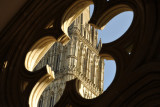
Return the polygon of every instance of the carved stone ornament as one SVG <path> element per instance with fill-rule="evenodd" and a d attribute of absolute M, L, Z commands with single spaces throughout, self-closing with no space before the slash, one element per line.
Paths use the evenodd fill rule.
<path fill-rule="evenodd" d="M 62 96 L 59 101 L 54 107 L 120 107 L 127 106 L 127 107 L 138 106 L 143 107 L 148 106 L 152 107 L 160 105 L 160 0 L 84 0 L 28 0 L 20 10 L 0 33 L 0 107 L 36 107 L 41 94 L 47 85 L 54 79 L 54 75 L 49 66 L 47 66 L 37 71 L 31 72 L 50 47 L 57 41 L 58 41 L 65 45 L 69 40 L 68 31 L 68 27 L 73 21 L 85 8 L 91 4 L 94 4 L 94 11 L 89 23 L 100 30 L 115 16 L 124 11 L 134 11 L 134 18 L 131 26 L 125 34 L 114 42 L 106 44 L 103 44 L 100 54 L 104 59 L 115 59 L 117 67 L 116 75 L 112 83 L 106 91 L 98 97 L 90 100 L 82 98 L 76 89 L 76 80 L 68 82 Z"/>

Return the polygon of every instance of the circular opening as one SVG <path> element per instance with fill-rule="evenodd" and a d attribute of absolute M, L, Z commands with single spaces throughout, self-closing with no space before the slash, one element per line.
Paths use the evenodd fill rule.
<path fill-rule="evenodd" d="M 76 71 L 74 71 L 74 72 L 77 78 L 78 76 L 84 81 L 81 81 L 77 84 L 78 90 L 82 96 L 83 97 L 89 99 L 97 97 L 91 93 L 92 92 L 87 90 L 91 89 L 95 91 L 94 92 L 98 95 L 99 95 L 104 91 L 102 90 L 106 90 L 113 80 L 115 76 L 116 72 L 116 65 L 114 60 L 108 60 L 102 61 L 97 55 L 96 58 L 93 54 L 93 57 L 92 55 L 88 57 L 87 55 L 91 53 L 84 48 L 88 47 L 84 44 L 83 47 L 82 45 L 75 42 L 77 44 L 75 44 L 71 42 L 73 38 L 74 38 L 74 42 L 76 39 L 73 37 L 70 42 L 61 50 L 65 53 L 71 53 L 68 55 L 60 56 L 60 60 L 58 56 L 59 55 L 61 54 L 57 54 L 56 53 L 57 57 L 54 57 L 56 61 L 57 62 L 65 62 L 65 63 L 67 66 L 66 67 L 74 68 L 75 66 L 74 64 L 80 65 L 84 65 L 79 67 L 78 67 Z M 64 87 L 62 88 L 57 90 L 53 90 L 55 95 L 54 99 L 53 97 L 49 97 L 48 101 L 53 100 L 55 105 L 57 99 L 59 99 L 60 98 L 64 88 L 66 87 Z M 74 26 L 76 27 L 80 27 L 78 28 L 84 30 L 88 31 L 85 29 L 90 26 L 85 25 L 86 28 L 83 29 L 81 28 L 85 27 L 81 25 L 85 24 L 80 21 L 82 21 L 80 17 L 78 17 Z M 88 38 L 89 36 L 89 32 L 88 35 L 85 31 L 81 31 L 81 41 L 85 39 L 87 39 L 85 41 L 92 43 L 92 40 Z M 67 75 L 69 76 L 63 79 L 66 79 L 63 81 L 65 81 L 63 84 L 61 81 L 57 81 L 57 83 L 61 83 L 57 85 L 59 85 L 66 86 L 64 85 L 66 81 L 68 81 L 72 79 L 74 79 L 71 75 Z M 58 72 L 63 74 L 63 71 L 71 73 L 74 73 L 70 70 L 71 71 L 65 71 L 65 66 L 62 66 L 62 68 L 60 67 L 58 68 L 57 73 L 56 75 L 58 75 Z M 99 33 L 99 37 L 102 38 L 102 43 L 106 43 L 103 39 L 103 37 L 106 37 L 106 35 L 110 35 L 111 34 L 104 33 L 105 35 Z M 93 9 L 94 7 L 92 4 L 90 7 L 90 17 L 93 13 Z M 75 56 L 76 53 L 80 56 L 81 56 L 79 60 L 77 56 L 77 60 L 74 60 Z M 73 51 L 68 51 L 72 49 L 71 48 L 75 47 L 78 46 L 81 48 L 77 48 Z M 57 45 L 55 50 L 57 50 L 53 52 L 57 53 L 58 47 L 60 45 Z M 91 71 L 84 72 L 85 69 L 87 69 L 87 66 L 90 70 Z M 108 41 L 110 42 L 115 40 L 120 37 L 118 37 Z M 83 14 L 82 16 L 88 17 L 89 14 Z M 91 60 L 89 61 L 85 60 L 90 57 L 92 57 Z M 72 61 L 68 63 L 64 60 L 66 57 L 68 61 Z M 104 72 L 100 72 L 99 74 L 100 69 L 104 69 Z M 47 87 L 45 92 L 50 93 L 47 89 Z M 56 83 L 55 85 L 52 84 L 50 85 L 56 87 Z M 83 21 L 85 22 L 86 25 L 88 20 L 87 18 L 87 21 Z M 76 52 L 76 49 L 77 50 L 80 50 L 80 52 Z M 55 62 L 54 64 L 56 65 L 52 67 L 57 67 Z M 100 68 L 97 66 L 101 65 L 102 67 Z M 59 96 L 57 95 L 56 94 L 56 93 L 60 93 Z M 77 26 L 76 23 L 81 23 Z M 95 44 L 94 48 L 98 45 L 96 44 Z M 96 34 L 96 32 L 92 32 L 95 34 Z M 78 62 L 78 60 L 82 61 L 80 62 Z M 88 84 L 84 84 L 87 82 L 88 82 Z M 112 34 L 111 37 L 114 37 Z M 109 38 L 104 38 L 104 39 L 108 39 Z M 96 64 L 91 64 L 91 63 L 95 63 Z M 103 64 L 103 63 L 105 63 L 104 67 Z M 49 101 L 48 104 L 51 104 Z M 56 76 L 56 78 L 58 78 L 58 76 Z M 117 30 L 113 31 L 116 32 Z M 123 34 L 119 35 L 122 36 Z M 117 14 L 116 18 L 118 16 Z M 75 28 L 74 32 L 76 30 Z M 76 36 L 75 33 L 74 36 Z M 118 26 L 120 25 L 115 25 Z M 90 86 L 89 88 L 87 87 Z M 96 88 L 99 87 L 101 88 Z M 96 67 L 96 71 L 95 69 Z"/>
<path fill-rule="evenodd" d="M 121 37 L 129 28 L 133 20 L 133 12 L 131 11 L 125 11 L 127 12 L 123 12 L 119 14 L 113 18 L 108 22 L 103 30 L 98 30 L 98 40 L 102 39 L 101 40 L 101 42 L 104 43 L 109 43 L 114 41 Z M 104 68 L 104 85 L 103 89 L 104 91 L 109 87 L 113 80 L 116 74 L 116 64 L 114 60 L 104 60 L 105 65 Z"/>
<path fill-rule="evenodd" d="M 114 41 L 121 37 L 129 28 L 130 27 L 133 20 L 133 12 L 131 11 L 125 11 L 127 12 L 123 12 L 114 17 L 108 22 L 103 30 L 98 30 L 98 41 L 100 41 L 100 38 L 102 43 L 109 43 Z M 103 89 L 104 91 L 109 87 L 113 80 L 115 76 L 116 72 L 116 64 L 114 60 L 106 60 L 105 58 L 104 63 L 105 63 L 104 68 L 104 84 Z M 93 13 L 94 6 L 92 4 L 90 7 L 90 14 L 94 14 Z M 108 1 L 110 0 L 106 0 Z"/>
<path fill-rule="evenodd" d="M 98 30 L 99 36 L 100 39 L 101 37 L 102 43 L 109 43 L 114 41 L 121 37 L 129 28 L 133 20 L 133 12 L 131 11 L 125 11 L 127 12 L 123 12 L 119 14 L 113 18 L 108 22 L 103 30 Z"/>

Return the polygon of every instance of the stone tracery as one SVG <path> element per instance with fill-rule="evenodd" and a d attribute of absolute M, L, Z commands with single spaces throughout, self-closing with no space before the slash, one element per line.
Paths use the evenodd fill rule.
<path fill-rule="evenodd" d="M 72 80 L 70 83 L 71 88 L 67 87 L 64 93 L 71 90 L 74 92 L 70 95 L 75 95 L 74 99 L 65 93 L 60 102 L 64 101 L 63 105 L 84 106 L 95 106 L 102 105 L 107 106 L 128 105 L 128 106 L 137 104 L 140 105 L 153 105 L 159 104 L 159 97 L 156 97 L 157 93 L 159 93 L 159 74 L 159 53 L 158 49 L 159 45 L 159 34 L 158 30 L 160 27 L 159 20 L 160 2 L 152 0 L 147 1 L 141 0 L 126 0 L 122 1 L 118 0 L 110 0 L 107 4 L 105 0 L 93 0 L 95 7 L 93 15 L 90 21 L 95 27 L 99 28 L 103 27 L 106 23 L 105 17 L 108 9 L 114 5 L 121 4 L 125 4 L 123 12 L 126 9 L 131 9 L 134 11 L 135 17 L 132 25 L 125 35 L 123 37 L 111 44 L 104 44 L 102 49 L 101 54 L 105 59 L 110 55 L 116 60 L 117 66 L 117 73 L 115 79 L 109 89 L 99 97 L 90 101 L 90 102 L 79 97 L 74 90 L 74 83 Z M 0 97 L 2 106 L 29 106 L 28 102 L 30 93 L 35 84 L 45 75 L 47 74 L 43 68 L 35 73 L 30 73 L 25 69 L 23 64 L 26 54 L 36 41 L 42 37 L 47 35 L 39 35 L 35 33 L 42 30 L 44 26 L 48 24 L 52 16 L 54 20 L 53 28 L 56 24 L 59 28 L 53 30 L 53 32 L 47 32 L 53 36 L 59 41 L 65 42 L 67 38 L 62 37 L 66 37 L 60 28 L 60 24 L 58 22 L 62 19 L 56 20 L 56 17 L 62 17 L 65 12 L 64 11 L 74 4 L 76 0 L 58 1 L 52 0 L 44 1 L 35 0 L 33 1 L 28 1 L 24 7 L 20 11 L 16 16 L 0 34 L 0 43 L 1 49 L 0 60 L 1 58 L 0 66 L 3 70 L 0 76 L 1 80 L 0 87 Z M 131 44 L 134 45 L 130 56 L 123 50 L 130 46 Z M 20 87 L 24 86 L 25 80 L 27 84 L 26 89 L 22 90 L 21 91 Z M 70 105 L 64 99 L 68 98 L 72 100 Z M 110 13 L 115 13 L 114 15 L 120 12 L 115 10 Z M 59 103 L 55 106 L 63 106 Z M 153 99 L 148 99 L 147 96 L 151 96 L 149 97 Z M 56 13 L 59 16 L 55 16 Z M 62 5 L 57 5 L 59 3 Z M 15 100 L 15 96 L 17 97 Z M 82 101 L 84 102 L 82 105 Z"/>

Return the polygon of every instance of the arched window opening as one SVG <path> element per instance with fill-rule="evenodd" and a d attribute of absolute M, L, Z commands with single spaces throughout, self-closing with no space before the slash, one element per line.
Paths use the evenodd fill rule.
<path fill-rule="evenodd" d="M 94 84 L 94 78 L 95 66 L 95 57 L 94 57 L 92 62 L 91 65 L 91 72 L 90 70 L 91 74 L 91 80 Z"/>
<path fill-rule="evenodd" d="M 56 63 L 57 61 L 56 65 L 57 63 L 56 68 L 56 73 L 59 69 L 60 59 L 60 54 L 58 54 L 57 56 L 57 60 Z"/>
<path fill-rule="evenodd" d="M 86 68 L 85 70 L 86 66 L 85 63 L 86 65 L 86 58 L 84 56 L 83 63 L 83 73 L 84 77 L 86 74 Z"/>
<path fill-rule="evenodd" d="M 54 105 L 54 96 L 51 96 L 50 101 L 50 106 L 48 107 L 53 107 Z"/>

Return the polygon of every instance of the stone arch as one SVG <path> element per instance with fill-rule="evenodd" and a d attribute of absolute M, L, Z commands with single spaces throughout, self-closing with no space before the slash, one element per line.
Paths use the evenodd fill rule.
<path fill-rule="evenodd" d="M 64 34 L 68 35 L 68 28 L 70 24 L 71 26 L 71 24 L 74 20 L 75 18 L 76 20 L 76 16 L 77 17 L 81 14 L 79 13 L 83 13 L 82 12 L 85 8 L 91 4 L 92 4 L 92 1 L 88 0 L 87 1 L 85 0 L 79 0 L 81 1 L 76 1 L 70 8 L 65 11 L 67 12 L 65 12 L 61 22 L 62 24 L 61 29 L 62 27 L 62 30 L 66 33 Z"/>
<path fill-rule="evenodd" d="M 55 42 L 57 40 L 51 36 L 47 36 L 43 38 L 42 38 L 35 43 L 31 48 L 27 54 L 25 60 L 25 66 L 27 70 L 32 71 L 33 71 L 34 68 L 46 53 L 51 47 Z"/>
<path fill-rule="evenodd" d="M 122 12 L 127 11 L 133 11 L 131 7 L 128 5 L 124 4 L 120 4 L 118 5 L 110 6 L 112 7 L 106 10 L 108 11 L 104 11 L 100 18 L 99 19 L 96 24 L 96 26 L 93 24 L 90 25 L 97 27 L 95 28 L 97 28 L 102 30 L 109 21 L 115 16 Z M 108 16 L 109 16 L 108 18 L 107 16 Z M 106 20 L 106 16 L 107 18 Z"/>
<path fill-rule="evenodd" d="M 53 37 L 51 36 L 47 36 L 45 37 L 44 37 L 37 41 L 31 48 L 27 54 L 25 58 L 25 66 L 28 71 L 33 71 L 34 68 L 46 53 L 56 41 L 57 40 Z M 40 96 L 44 90 L 48 85 L 48 84 L 52 82 L 55 77 L 54 76 L 54 72 L 52 71 L 50 66 L 48 65 L 46 65 L 46 70 L 47 74 L 46 74 L 41 78 L 39 80 L 33 88 L 30 94 L 29 99 L 29 105 L 32 107 L 33 107 L 37 106 L 39 98 L 40 98 Z"/>
<path fill-rule="evenodd" d="M 46 66 L 48 74 L 42 77 L 36 84 L 33 88 L 29 97 L 29 103 L 30 107 L 36 107 L 38 103 L 38 101 L 42 93 L 47 86 L 52 82 L 55 77 L 54 78 L 54 73 L 48 65 Z"/>

